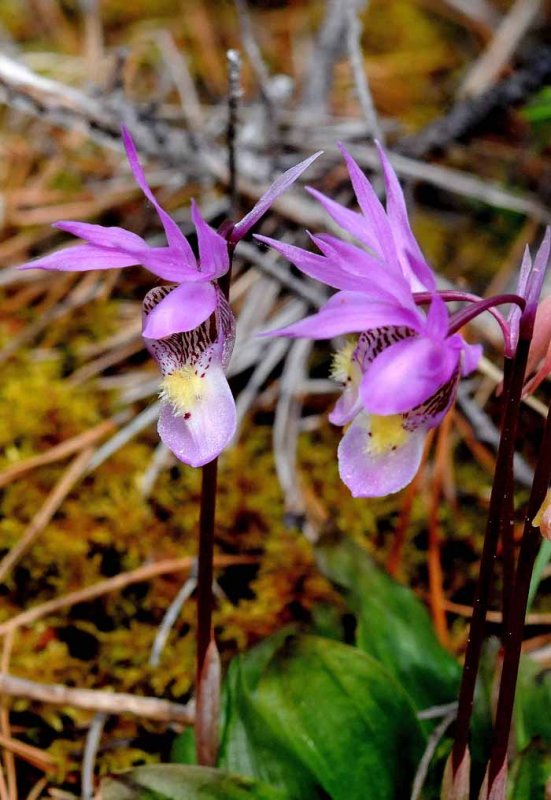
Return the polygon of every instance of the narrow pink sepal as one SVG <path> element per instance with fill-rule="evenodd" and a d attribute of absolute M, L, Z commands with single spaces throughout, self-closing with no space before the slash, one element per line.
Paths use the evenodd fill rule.
<path fill-rule="evenodd" d="M 122 126 L 122 137 L 127 156 L 132 172 L 137 183 L 146 197 L 156 209 L 163 226 L 169 245 L 180 252 L 182 256 L 189 266 L 196 265 L 196 260 L 192 250 L 186 238 L 176 223 L 157 201 L 147 182 L 145 175 L 140 163 L 136 148 L 129 131 L 126 127 Z"/>
<path fill-rule="evenodd" d="M 349 209 L 343 206 L 312 187 L 306 187 L 306 191 L 320 203 L 324 209 L 340 227 L 372 250 L 378 256 L 382 258 L 382 250 L 378 241 L 372 232 L 363 215 L 355 211 Z"/>
<path fill-rule="evenodd" d="M 279 335 L 300 338 L 328 339 L 338 335 L 358 332 L 382 326 L 406 326 L 415 331 L 420 329 L 421 323 L 419 316 L 416 312 L 402 307 L 397 303 L 380 302 L 364 293 L 343 291 L 335 294 L 318 313 L 278 330 L 265 332 L 260 335 Z"/>
<path fill-rule="evenodd" d="M 528 279 L 528 283 L 526 295 L 527 305 L 527 311 L 529 306 L 536 306 L 539 301 L 542 288 L 548 266 L 551 249 L 551 227 L 548 226 L 542 241 L 534 259 L 533 266 Z"/>
<path fill-rule="evenodd" d="M 397 176 L 384 150 L 378 141 L 376 141 L 379 157 L 383 171 L 385 181 L 387 214 L 397 248 L 402 255 L 409 251 L 420 264 L 425 264 L 426 268 L 417 276 L 423 286 L 430 291 L 437 289 L 433 272 L 426 266 L 422 252 L 416 239 L 411 229 L 403 192 Z"/>
<path fill-rule="evenodd" d="M 53 223 L 52 227 L 71 234 L 80 238 L 91 244 L 107 248 L 112 248 L 124 250 L 125 252 L 134 251 L 141 251 L 148 246 L 142 237 L 128 230 L 115 226 L 104 226 L 96 224 L 73 221 L 66 221 L 64 220 Z"/>
<path fill-rule="evenodd" d="M 219 278 L 227 272 L 230 264 L 227 241 L 208 224 L 203 218 L 195 200 L 192 200 L 191 207 L 192 219 L 196 229 L 197 235 L 199 254 L 199 267 L 200 271 L 212 279 Z"/>
<path fill-rule="evenodd" d="M 393 237 L 394 233 L 380 201 L 371 184 L 357 163 L 346 149 L 342 143 L 338 143 L 338 147 L 346 162 L 351 181 L 359 204 L 365 219 L 365 226 L 369 228 L 370 236 L 378 243 L 378 247 L 385 261 L 390 265 L 397 260 L 397 253 Z"/>
<path fill-rule="evenodd" d="M 102 270 L 120 268 L 138 265 L 141 261 L 139 253 L 127 253 L 100 247 L 90 244 L 82 244 L 68 247 L 26 263 L 17 268 L 21 270 L 37 269 L 78 272 L 92 270 Z"/>
<path fill-rule="evenodd" d="M 311 164 L 321 155 L 323 151 L 319 151 L 288 170 L 276 179 L 265 193 L 260 198 L 254 206 L 234 227 L 230 235 L 230 242 L 234 245 L 242 239 L 248 232 L 261 218 L 268 210 L 278 197 L 290 187 Z"/>

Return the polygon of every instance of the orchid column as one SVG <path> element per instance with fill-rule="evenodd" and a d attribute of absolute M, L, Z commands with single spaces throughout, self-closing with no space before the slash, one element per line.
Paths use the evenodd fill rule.
<path fill-rule="evenodd" d="M 239 223 L 226 222 L 218 232 L 204 220 L 196 204 L 192 201 L 191 214 L 197 236 L 198 258 L 176 223 L 157 201 L 148 185 L 129 131 L 122 128 L 122 139 L 134 178 L 160 218 L 167 240 L 165 247 L 151 247 L 139 236 L 122 228 L 70 221 L 56 222 L 54 227 L 79 237 L 85 242 L 28 262 L 21 269 L 76 271 L 116 269 L 142 265 L 157 278 L 170 283 L 150 289 L 143 301 L 143 335 L 146 346 L 162 372 L 158 429 L 160 438 L 180 461 L 192 467 L 204 467 L 206 471 L 200 518 L 200 561 L 205 572 L 200 585 L 208 587 L 208 597 L 199 597 L 198 666 L 199 685 L 211 636 L 212 541 L 214 529 L 216 486 L 216 459 L 233 438 L 236 426 L 235 402 L 225 374 L 234 346 L 235 320 L 227 298 L 231 261 L 236 245 L 262 217 L 274 202 L 321 153 L 315 154 L 281 175 L 262 196 L 250 212 Z M 224 292 L 217 282 L 224 277 Z M 199 761 L 205 763 L 204 753 L 199 752 Z M 212 752 L 205 757 L 213 760 Z M 215 718 L 209 724 L 218 725 Z"/>

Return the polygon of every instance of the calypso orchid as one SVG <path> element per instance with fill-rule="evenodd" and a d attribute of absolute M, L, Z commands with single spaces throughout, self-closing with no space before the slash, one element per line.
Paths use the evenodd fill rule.
<path fill-rule="evenodd" d="M 508 324 L 493 306 L 512 301 L 521 307 L 511 315 L 520 319 L 520 310 L 527 302 L 523 293 L 484 300 L 461 292 L 438 292 L 434 275 L 423 256 L 409 223 L 404 196 L 396 175 L 382 148 L 378 147 L 386 187 L 386 211 L 370 183 L 346 149 L 340 145 L 361 212 L 346 208 L 314 189 L 308 189 L 341 228 L 360 244 L 355 244 L 330 235 L 310 236 L 321 253 L 314 253 L 262 236 L 255 237 L 278 251 L 304 273 L 338 290 L 316 314 L 268 335 L 327 339 L 345 334 L 358 334 L 335 356 L 333 376 L 344 384 L 343 392 L 329 418 L 334 424 L 347 426 L 338 450 L 340 476 L 356 498 L 381 496 L 398 491 L 413 479 L 419 466 L 427 432 L 439 424 L 454 401 L 460 378 L 475 370 L 481 355 L 481 346 L 468 344 L 457 331 L 469 320 L 487 309 L 496 317 L 502 329 L 508 350 L 514 350 L 514 325 Z M 450 316 L 444 300 L 461 300 L 472 305 Z"/>
<path fill-rule="evenodd" d="M 227 223 L 217 232 L 203 218 L 196 203 L 192 201 L 191 213 L 197 236 L 198 258 L 176 223 L 157 201 L 147 182 L 129 131 L 122 127 L 122 137 L 128 160 L 136 182 L 159 215 L 167 240 L 167 247 L 151 247 L 141 237 L 122 228 L 70 221 L 56 222 L 54 227 L 81 238 L 84 242 L 24 264 L 19 268 L 65 271 L 79 271 L 115 269 L 141 265 L 158 278 L 168 281 L 170 285 L 153 288 L 146 296 L 143 305 L 143 336 L 149 351 L 158 364 L 163 376 L 160 393 L 161 405 L 158 429 L 161 439 L 180 461 L 195 467 L 201 466 L 215 459 L 233 438 L 236 425 L 235 404 L 225 374 L 233 349 L 235 321 L 227 299 L 216 282 L 229 271 L 235 246 L 261 218 L 275 201 L 321 153 L 315 154 L 282 174 L 262 196 L 249 213 L 236 223 Z"/>

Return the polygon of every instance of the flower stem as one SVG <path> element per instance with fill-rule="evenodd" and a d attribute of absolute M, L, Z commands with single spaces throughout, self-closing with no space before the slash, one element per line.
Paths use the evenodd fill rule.
<path fill-rule="evenodd" d="M 202 468 L 202 483 L 199 528 L 199 543 L 197 589 L 197 678 L 199 687 L 199 679 L 204 665 L 205 657 L 211 638 L 212 612 L 213 553 L 217 479 L 217 458 Z"/>
<path fill-rule="evenodd" d="M 498 541 L 500 534 L 507 523 L 503 515 L 509 513 L 512 506 L 510 497 L 513 487 L 512 476 L 514 450 L 522 390 L 531 335 L 527 336 L 521 335 L 510 370 L 510 379 L 505 387 L 502 429 L 497 455 L 494 481 L 492 489 L 479 575 L 473 603 L 473 610 L 458 703 L 455 741 L 452 753 L 453 775 L 457 773 L 467 750 L 470 724 L 476 681 L 484 635 L 486 615 Z"/>
<path fill-rule="evenodd" d="M 504 642 L 513 599 L 513 593 L 511 589 L 514 581 L 515 567 L 514 526 L 514 471 L 512 463 L 508 474 L 510 485 L 504 496 L 500 528 L 500 537 L 502 548 L 502 640 Z M 503 382 L 505 398 L 507 396 L 511 379 L 513 363 L 509 357 L 504 359 L 504 375 Z"/>
<path fill-rule="evenodd" d="M 203 689 L 210 693 L 214 687 L 208 687 L 204 669 L 208 650 L 213 636 L 212 630 L 214 533 L 218 466 L 218 459 L 216 458 L 202 467 L 202 479 L 199 530 L 199 542 L 197 588 L 197 653 L 196 676 L 196 722 L 195 731 L 197 758 L 199 764 L 213 766 L 216 760 L 215 747 L 212 743 L 217 741 L 217 732 L 213 728 L 219 724 L 212 714 L 202 712 L 207 709 L 209 698 L 203 696 Z M 229 82 L 227 139 L 228 153 L 230 207 L 230 218 L 235 219 L 239 199 L 237 187 L 237 162 L 236 141 L 239 101 L 241 95 L 240 80 L 241 63 L 239 53 L 230 49 L 227 53 Z M 219 281 L 219 286 L 228 301 L 229 296 L 234 248 L 228 240 L 234 223 L 230 223 L 222 230 L 228 241 L 229 268 Z M 211 752 L 210 764 L 205 764 L 204 752 Z M 210 747 L 202 747 L 206 743 L 210 743 Z"/>
<path fill-rule="evenodd" d="M 512 594 L 513 600 L 506 629 L 504 658 L 497 706 L 493 740 L 489 765 L 488 784 L 489 792 L 496 777 L 505 763 L 511 725 L 521 649 L 530 584 L 534 563 L 540 546 L 541 538 L 539 528 L 531 523 L 545 499 L 551 479 L 551 409 L 548 414 L 542 443 L 528 505 L 518 563 Z"/>

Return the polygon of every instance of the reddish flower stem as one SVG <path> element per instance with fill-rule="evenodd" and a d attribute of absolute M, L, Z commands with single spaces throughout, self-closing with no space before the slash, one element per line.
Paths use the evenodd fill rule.
<path fill-rule="evenodd" d="M 218 461 L 215 459 L 202 468 L 202 478 L 199 531 L 198 573 L 197 578 L 197 686 L 200 691 L 200 678 L 211 637 L 212 619 L 212 595 L 215 511 L 216 507 L 217 471 Z"/>
<path fill-rule="evenodd" d="M 505 524 L 504 515 L 510 512 L 512 505 L 510 497 L 513 488 L 512 475 L 514 450 L 521 397 L 531 335 L 531 325 L 530 330 L 522 331 L 510 371 L 509 385 L 505 387 L 502 431 L 497 454 L 495 475 L 491 496 L 479 575 L 473 605 L 473 610 L 458 703 L 455 740 L 452 755 L 452 769 L 455 777 L 467 750 L 476 681 L 485 629 L 486 615 L 498 541 Z"/>
<path fill-rule="evenodd" d="M 540 528 L 532 525 L 532 521 L 543 503 L 551 480 L 551 412 L 549 410 L 528 505 L 514 586 L 511 595 L 513 599 L 510 609 L 505 639 L 505 649 L 489 767 L 488 779 L 488 792 L 506 760 L 513 710 L 526 611 L 533 567 L 541 542 Z"/>
<path fill-rule="evenodd" d="M 514 524 L 514 477 L 513 462 L 509 472 L 510 486 L 503 499 L 503 506 L 500 529 L 500 537 L 502 548 L 502 641 L 504 641 L 514 595 L 511 589 L 514 581 L 515 567 Z M 510 385 L 512 360 L 506 357 L 504 364 L 504 374 L 503 383 L 505 396 Z"/>
<path fill-rule="evenodd" d="M 214 742 L 216 738 L 212 731 L 198 729 L 204 719 L 211 717 L 201 713 L 203 700 L 202 693 L 205 661 L 213 633 L 212 632 L 214 532 L 215 523 L 218 458 L 202 467 L 202 477 L 199 531 L 198 571 L 197 580 L 197 651 L 196 674 L 196 739 L 198 764 L 203 764 L 201 742 Z M 240 91 L 240 60 L 237 51 L 228 51 L 228 62 L 229 84 L 227 137 L 230 205 L 230 217 L 235 218 L 238 204 L 236 140 Z M 229 270 L 219 281 L 219 285 L 226 298 L 229 299 L 233 256 L 235 248 L 229 241 L 233 226 L 233 222 L 226 222 L 219 231 L 228 240 Z"/>

